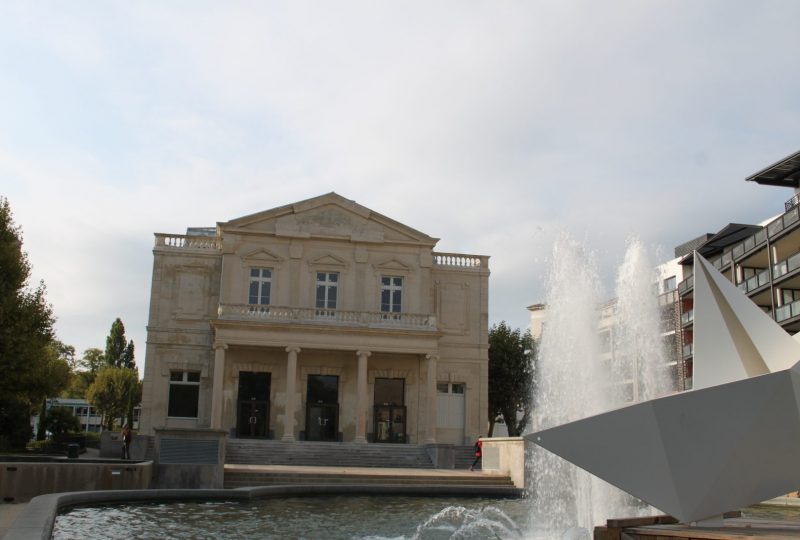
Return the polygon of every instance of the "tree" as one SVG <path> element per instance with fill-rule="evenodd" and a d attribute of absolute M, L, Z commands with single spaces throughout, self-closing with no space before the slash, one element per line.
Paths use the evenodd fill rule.
<path fill-rule="evenodd" d="M 0 395 L 3 399 L 0 409 L 0 425 L 14 429 L 27 423 L 31 412 L 49 395 L 56 395 L 69 383 L 69 366 L 52 351 L 54 317 L 51 306 L 46 302 L 45 295 L 46 290 L 43 283 L 32 289 L 27 286 L 31 268 L 26 255 L 22 249 L 22 230 L 15 225 L 9 202 L 4 198 L 0 198 L 0 374 Z M 0 448 L 16 449 L 22 439 L 21 434 L 6 432 L 4 427 L 0 432 Z M 28 438 L 31 431 L 27 428 Z"/>
<path fill-rule="evenodd" d="M 65 407 L 52 407 L 47 412 L 47 416 L 44 423 L 47 431 L 54 435 L 62 434 L 81 431 L 81 427 L 79 419 L 73 414 L 72 410 Z"/>
<path fill-rule="evenodd" d="M 126 342 L 125 329 L 121 319 L 117 318 L 112 324 L 109 335 L 106 340 L 105 359 L 108 365 L 114 367 L 123 367 L 131 369 L 135 369 L 134 350 L 134 345 L 133 341 Z"/>
<path fill-rule="evenodd" d="M 94 381 L 98 372 L 106 366 L 105 358 L 103 351 L 98 348 L 90 348 L 85 350 L 81 359 L 76 362 L 79 369 L 73 372 L 73 376 L 71 384 L 66 393 L 65 397 L 85 399 L 87 390 Z"/>
<path fill-rule="evenodd" d="M 509 436 L 520 436 L 530 419 L 532 411 L 533 361 L 535 354 L 535 343 L 527 329 L 523 334 L 519 329 L 513 330 L 503 321 L 489 330 L 489 415 L 490 423 L 489 433 L 491 437 L 496 419 L 502 416 L 507 426 Z M 523 414 L 518 419 L 518 413 Z"/>
<path fill-rule="evenodd" d="M 98 410 L 103 416 L 103 424 L 107 430 L 113 430 L 115 420 L 126 415 L 132 401 L 137 405 L 141 398 L 141 385 L 138 379 L 138 374 L 136 370 L 120 367 L 106 367 L 100 371 L 92 385 L 88 388 L 86 397 L 90 404 Z"/>

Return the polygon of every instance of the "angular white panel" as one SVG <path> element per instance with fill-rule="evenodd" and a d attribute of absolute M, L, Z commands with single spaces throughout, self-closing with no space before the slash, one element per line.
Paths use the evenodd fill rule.
<path fill-rule="evenodd" d="M 722 275 L 705 259 L 695 252 L 694 293 L 694 344 L 693 389 L 699 389 L 791 368 L 800 358 L 800 343 L 786 332 L 741 291 Z"/>
<path fill-rule="evenodd" d="M 676 394 L 630 406 L 531 434 L 526 438 L 686 523 L 706 519 L 796 490 L 800 483 L 800 469 L 796 464 L 800 449 L 800 363 L 791 369 L 710 388 Z"/>

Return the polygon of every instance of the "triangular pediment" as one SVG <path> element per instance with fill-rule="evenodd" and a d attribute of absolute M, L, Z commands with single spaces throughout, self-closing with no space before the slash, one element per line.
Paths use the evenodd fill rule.
<path fill-rule="evenodd" d="M 275 263 L 282 261 L 280 257 L 265 248 L 260 248 L 242 255 L 242 260 L 247 263 L 262 263 L 266 262 Z"/>
<path fill-rule="evenodd" d="M 393 258 L 385 261 L 376 265 L 376 268 L 383 270 L 395 270 L 408 271 L 410 267 L 397 259 Z"/>
<path fill-rule="evenodd" d="M 342 267 L 346 266 L 346 262 L 343 260 L 335 256 L 330 254 L 326 254 L 311 261 L 311 265 L 324 266 L 337 266 Z"/>
<path fill-rule="evenodd" d="M 354 242 L 419 244 L 434 247 L 438 240 L 332 192 L 318 197 L 238 218 L 219 225 L 226 231 L 238 233 L 259 233 L 292 238 L 336 238 L 349 240 Z"/>

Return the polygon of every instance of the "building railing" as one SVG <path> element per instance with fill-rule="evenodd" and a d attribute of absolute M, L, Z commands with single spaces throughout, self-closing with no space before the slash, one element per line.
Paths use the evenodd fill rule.
<path fill-rule="evenodd" d="M 679 295 L 685 294 L 692 289 L 694 284 L 693 275 L 681 281 L 678 285 L 678 291 Z"/>
<path fill-rule="evenodd" d="M 769 283 L 769 269 L 764 269 L 755 275 L 742 282 L 737 285 L 739 289 L 746 293 L 754 290 Z"/>
<path fill-rule="evenodd" d="M 767 225 L 768 234 L 771 238 L 800 220 L 800 206 L 794 206 L 781 216 Z"/>
<path fill-rule="evenodd" d="M 442 253 L 432 252 L 434 265 L 439 266 L 462 268 L 488 268 L 488 256 L 471 255 L 451 253 Z"/>
<path fill-rule="evenodd" d="M 785 211 L 788 211 L 787 212 L 792 208 L 799 205 L 800 203 L 800 193 L 796 194 L 791 198 L 785 202 Z"/>
<path fill-rule="evenodd" d="M 732 262 L 732 257 L 731 252 L 724 252 L 721 256 L 711 261 L 712 265 L 719 270 L 728 265 Z"/>
<path fill-rule="evenodd" d="M 214 250 L 219 250 L 221 247 L 219 238 L 206 236 L 181 235 L 171 234 L 155 233 L 155 247 L 161 247 L 191 249 Z"/>
<path fill-rule="evenodd" d="M 434 330 L 438 327 L 435 315 L 399 312 L 384 312 L 315 308 L 305 308 L 269 305 L 235 304 L 220 304 L 218 308 L 218 314 L 221 319 L 272 322 L 287 322 L 346 326 L 404 328 Z"/>
<path fill-rule="evenodd" d="M 661 307 L 672 304 L 678 301 L 678 289 L 673 289 L 658 296 L 658 305 Z"/>
<path fill-rule="evenodd" d="M 687 358 L 693 356 L 693 343 L 688 343 L 683 346 L 683 358 Z"/>
<path fill-rule="evenodd" d="M 800 300 L 797 300 L 789 304 L 786 304 L 775 309 L 775 320 L 779 323 L 794 317 L 800 315 Z"/>
<path fill-rule="evenodd" d="M 766 242 L 767 237 L 767 233 L 764 228 L 753 235 L 749 236 L 745 240 L 733 247 L 731 251 L 733 258 L 738 258 Z"/>
<path fill-rule="evenodd" d="M 681 321 L 682 325 L 685 325 L 693 322 L 694 318 L 694 316 L 693 309 L 686 312 L 682 313 L 681 317 Z"/>
<path fill-rule="evenodd" d="M 776 279 L 793 271 L 800 268 L 800 251 L 784 260 L 777 263 L 773 266 L 773 279 Z"/>

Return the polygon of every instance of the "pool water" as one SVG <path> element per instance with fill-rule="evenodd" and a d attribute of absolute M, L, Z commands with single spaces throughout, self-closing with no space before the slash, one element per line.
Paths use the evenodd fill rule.
<path fill-rule="evenodd" d="M 526 537 L 520 530 L 526 528 L 529 502 L 521 499 L 451 498 L 422 498 L 379 496 L 336 496 L 299 498 L 265 499 L 245 503 L 229 502 L 138 504 L 75 508 L 57 517 L 53 538 L 63 540 L 79 537 L 85 540 L 136 538 L 141 539 L 296 539 L 421 540 L 494 538 L 519 539 Z"/>

